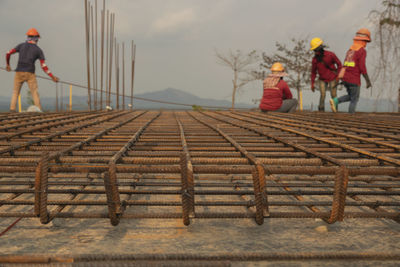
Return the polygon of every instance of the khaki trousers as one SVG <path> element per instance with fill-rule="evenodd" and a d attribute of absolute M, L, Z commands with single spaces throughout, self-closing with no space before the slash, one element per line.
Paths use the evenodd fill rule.
<path fill-rule="evenodd" d="M 38 87 L 36 77 L 34 73 L 26 72 L 16 72 L 14 80 L 14 85 L 13 92 L 11 100 L 10 109 L 10 111 L 15 111 L 16 109 L 17 100 L 20 93 L 21 88 L 24 82 L 27 82 L 29 88 L 35 105 L 36 106 L 41 109 L 42 109 L 38 92 Z"/>
<path fill-rule="evenodd" d="M 337 96 L 337 81 L 335 80 L 329 82 L 325 82 L 321 80 L 319 80 L 320 98 L 319 107 L 319 111 L 324 111 L 325 107 L 324 108 L 325 104 L 326 91 L 329 90 L 331 95 L 331 98 L 333 98 Z"/>

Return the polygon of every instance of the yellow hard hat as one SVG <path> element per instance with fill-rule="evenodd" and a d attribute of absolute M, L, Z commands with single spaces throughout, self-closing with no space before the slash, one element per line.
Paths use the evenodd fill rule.
<path fill-rule="evenodd" d="M 275 62 L 272 66 L 270 70 L 273 72 L 284 72 L 284 68 L 282 64 L 279 62 Z"/>
<path fill-rule="evenodd" d="M 310 50 L 314 50 L 323 44 L 323 42 L 321 38 L 316 37 L 312 39 L 310 43 Z"/>

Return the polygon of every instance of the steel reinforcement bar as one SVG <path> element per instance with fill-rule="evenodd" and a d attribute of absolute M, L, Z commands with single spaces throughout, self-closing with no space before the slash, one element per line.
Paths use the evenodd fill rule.
<path fill-rule="evenodd" d="M 0 117 L 3 140 L 9 140 L 0 151 L 0 217 L 38 217 L 43 224 L 55 218 L 108 218 L 113 226 L 122 219 L 145 218 L 160 218 L 182 219 L 186 226 L 196 219 L 221 218 L 252 218 L 260 225 L 267 218 L 321 218 L 330 223 L 348 218 L 387 218 L 399 221 L 400 189 L 399 144 L 396 119 L 386 114 L 384 123 L 356 114 L 354 118 L 335 114 L 303 117 L 303 114 L 294 114 L 293 119 L 285 114 L 259 114 L 254 112 L 134 111 L 134 112 L 86 112 L 47 114 L 16 114 Z M 353 122 L 361 131 L 345 129 Z"/>

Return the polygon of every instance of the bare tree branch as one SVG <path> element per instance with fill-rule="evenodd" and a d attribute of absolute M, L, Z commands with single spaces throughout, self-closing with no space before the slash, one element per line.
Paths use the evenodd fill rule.
<path fill-rule="evenodd" d="M 257 62 L 259 58 L 255 50 L 254 50 L 247 54 L 243 54 L 239 49 L 234 52 L 230 51 L 224 54 L 216 50 L 215 49 L 215 54 L 217 59 L 217 63 L 223 66 L 229 67 L 233 72 L 233 77 L 232 82 L 233 86 L 232 91 L 232 109 L 234 109 L 235 103 L 236 93 L 249 82 L 256 80 L 253 74 L 252 65 Z"/>
<path fill-rule="evenodd" d="M 288 85 L 293 88 L 297 88 L 298 94 L 301 88 L 308 88 L 310 83 L 311 61 L 312 56 L 312 52 L 307 47 L 308 42 L 307 39 L 309 38 L 293 38 L 290 40 L 291 48 L 284 44 L 276 42 L 276 52 L 270 55 L 266 53 L 263 53 L 262 56 L 264 62 L 260 64 L 260 71 L 254 71 L 254 76 L 263 79 L 265 76 L 265 72 L 271 67 L 274 62 L 280 62 L 285 66 L 286 72 L 290 75 L 287 77 Z"/>
<path fill-rule="evenodd" d="M 373 93 L 376 99 L 375 104 L 375 111 L 379 99 L 386 96 L 390 101 L 394 111 L 395 109 L 396 103 L 392 100 L 397 91 L 398 112 L 400 112 L 400 70 L 398 67 L 400 64 L 400 47 L 399 43 L 400 37 L 400 0 L 384 0 L 382 3 L 382 10 L 371 10 L 369 18 L 375 25 L 375 41 L 372 47 L 377 53 L 378 57 L 374 61 L 374 72 L 373 79 L 378 81 L 381 89 Z"/>

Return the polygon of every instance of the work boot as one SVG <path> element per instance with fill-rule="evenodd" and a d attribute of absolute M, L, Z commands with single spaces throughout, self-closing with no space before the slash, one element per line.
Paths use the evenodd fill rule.
<path fill-rule="evenodd" d="M 330 104 L 332 111 L 333 112 L 337 112 L 338 106 L 338 99 L 336 96 L 335 98 L 331 98 L 330 100 Z"/>
<path fill-rule="evenodd" d="M 325 110 L 324 106 L 319 106 L 318 109 L 319 111 L 324 112 Z"/>

